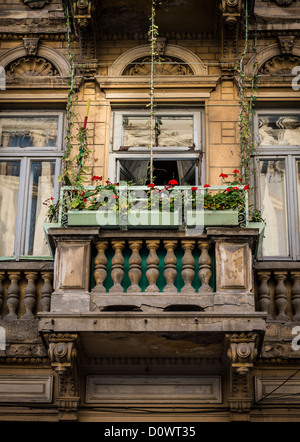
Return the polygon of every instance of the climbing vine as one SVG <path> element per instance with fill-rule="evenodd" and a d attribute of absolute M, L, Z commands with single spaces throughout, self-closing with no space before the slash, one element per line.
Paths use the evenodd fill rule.
<path fill-rule="evenodd" d="M 74 50 L 75 44 L 72 33 L 71 22 L 71 15 L 68 0 L 63 1 L 66 19 L 67 49 L 71 68 L 70 69 L 70 74 L 69 87 L 66 106 L 66 120 L 65 152 L 62 158 L 63 164 L 62 172 L 59 178 L 59 181 L 68 186 L 82 186 L 86 180 L 86 172 L 90 169 L 84 165 L 88 158 L 90 151 L 88 146 L 89 136 L 86 124 L 87 114 L 84 123 L 78 123 L 76 114 L 74 110 L 77 100 L 75 76 L 76 76 L 76 70 Z M 73 151 L 74 145 L 78 146 L 78 154 L 74 156 Z M 78 126 L 74 137 L 75 126 Z"/>
<path fill-rule="evenodd" d="M 253 43 L 251 49 L 254 55 L 253 71 L 249 78 L 247 77 L 245 71 L 245 59 L 249 51 L 252 42 L 249 37 L 249 21 L 248 0 L 246 0 L 245 3 L 244 29 L 245 37 L 245 42 L 242 54 L 236 69 L 236 76 L 238 84 L 239 94 L 239 129 L 240 145 L 241 167 L 242 178 L 244 183 L 249 182 L 252 166 L 252 160 L 255 146 L 253 126 L 254 104 L 256 100 L 256 93 L 258 76 L 256 72 L 257 62 L 256 58 L 257 52 L 257 34 L 255 30 L 254 34 Z"/>
<path fill-rule="evenodd" d="M 163 2 L 155 0 L 152 0 L 151 12 L 150 23 L 150 27 L 148 32 L 148 36 L 150 44 L 151 58 L 150 90 L 150 103 L 146 106 L 150 108 L 150 122 L 149 126 L 150 130 L 150 158 L 149 171 L 148 175 L 149 177 L 150 183 L 154 183 L 154 174 L 153 155 L 153 151 L 155 143 L 155 117 L 156 113 L 155 92 L 154 78 L 155 76 L 155 68 L 157 64 L 161 62 L 161 60 L 157 51 L 157 41 L 159 34 L 158 27 L 155 21 L 156 17 L 157 5 L 159 5 Z"/>

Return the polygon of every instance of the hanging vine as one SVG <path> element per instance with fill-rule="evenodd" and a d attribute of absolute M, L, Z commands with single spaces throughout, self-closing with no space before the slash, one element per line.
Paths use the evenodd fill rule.
<path fill-rule="evenodd" d="M 71 14 L 68 0 L 64 0 L 63 2 L 66 20 L 67 46 L 68 55 L 70 63 L 70 74 L 69 87 L 66 106 L 66 125 L 65 148 L 65 152 L 62 158 L 63 164 L 63 170 L 58 180 L 67 186 L 82 186 L 86 180 L 86 172 L 90 169 L 84 165 L 90 153 L 88 145 L 89 134 L 86 126 L 87 118 L 87 113 L 83 124 L 77 123 L 78 126 L 76 134 L 74 138 L 75 123 L 77 116 L 74 110 L 77 101 L 75 75 L 76 77 L 76 71 L 74 50 L 75 44 L 72 33 L 71 18 Z M 78 145 L 78 154 L 74 156 L 73 154 L 74 144 Z"/>
<path fill-rule="evenodd" d="M 148 175 L 149 177 L 150 183 L 154 183 L 154 176 L 153 151 L 155 144 L 155 117 L 156 113 L 155 92 L 154 78 L 155 76 L 155 66 L 161 61 L 159 56 L 157 52 L 157 39 L 159 35 L 158 27 L 155 22 L 157 5 L 161 5 L 161 1 L 157 2 L 157 0 L 152 0 L 151 14 L 150 21 L 150 27 L 148 32 L 148 36 L 150 44 L 151 58 L 150 88 L 150 103 L 146 106 L 150 108 L 150 122 L 149 126 L 150 130 L 150 158 L 149 171 Z"/>
<path fill-rule="evenodd" d="M 248 0 L 245 0 L 245 9 L 244 24 L 245 42 L 243 51 L 240 60 L 236 69 L 239 93 L 239 127 L 240 145 L 241 167 L 242 178 L 244 183 L 248 182 L 250 177 L 252 165 L 252 161 L 255 145 L 253 127 L 254 104 L 256 100 L 257 81 L 258 77 L 256 72 L 257 62 L 256 58 L 257 52 L 257 34 L 255 30 L 254 34 L 253 45 L 251 49 L 254 54 L 253 70 L 251 76 L 247 78 L 245 71 L 245 59 L 248 53 L 252 41 L 249 38 L 249 15 Z"/>

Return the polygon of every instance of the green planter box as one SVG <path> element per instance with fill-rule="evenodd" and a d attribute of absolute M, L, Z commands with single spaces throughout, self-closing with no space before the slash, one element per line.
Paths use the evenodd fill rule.
<path fill-rule="evenodd" d="M 129 228 L 163 228 L 178 227 L 183 224 L 178 212 L 141 211 L 137 211 L 131 210 L 123 220 L 123 225 Z M 113 211 L 109 212 L 81 210 L 79 211 L 68 211 L 68 226 L 99 226 L 102 228 L 115 228 L 120 226 L 119 219 L 119 214 Z M 238 211 L 228 211 L 211 211 L 197 212 L 191 211 L 187 212 L 186 221 L 186 227 L 192 227 L 196 225 L 201 226 L 238 226 Z"/>
<path fill-rule="evenodd" d="M 164 228 L 177 227 L 182 224 L 181 219 L 178 212 L 164 212 L 147 210 L 145 211 L 138 211 L 130 210 L 128 213 L 128 219 L 127 217 L 128 224 L 128 228 L 152 228 L 150 227 L 159 228 Z"/>
<path fill-rule="evenodd" d="M 75 211 L 68 211 L 68 226 L 99 226 L 103 228 L 111 228 L 119 226 L 119 218 L 118 214 L 114 211 L 102 211 L 79 210 Z"/>
<path fill-rule="evenodd" d="M 238 226 L 239 222 L 238 217 L 240 212 L 233 210 L 214 211 L 208 210 L 202 211 L 188 211 L 186 218 L 186 226 L 191 227 L 196 225 L 199 226 Z"/>

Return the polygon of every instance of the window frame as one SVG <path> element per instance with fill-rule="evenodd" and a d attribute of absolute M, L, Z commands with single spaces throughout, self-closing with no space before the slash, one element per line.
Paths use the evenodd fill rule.
<path fill-rule="evenodd" d="M 171 159 L 176 161 L 183 160 L 193 160 L 197 161 L 195 177 L 195 185 L 199 184 L 201 177 L 205 177 L 205 141 L 204 109 L 187 108 L 181 109 L 167 108 L 163 110 L 156 111 L 156 116 L 193 116 L 193 142 L 196 147 L 192 150 L 186 146 L 153 147 L 153 159 L 166 160 Z M 125 108 L 127 109 L 120 109 L 112 110 L 111 121 L 110 143 L 109 154 L 109 167 L 108 165 L 109 176 L 115 181 L 119 181 L 120 175 L 120 169 L 118 165 L 118 160 L 126 159 L 130 160 L 139 159 L 149 159 L 149 147 L 133 147 L 131 151 L 129 146 L 126 152 L 118 150 L 122 143 L 122 126 L 123 116 L 141 116 L 146 115 L 149 119 L 149 111 L 140 108 L 136 109 Z"/>
<path fill-rule="evenodd" d="M 263 160 L 284 160 L 286 167 L 286 178 L 285 176 L 287 216 L 288 242 L 289 256 L 266 256 L 261 253 L 257 260 L 264 261 L 300 261 L 300 218 L 297 189 L 297 174 L 296 169 L 298 160 L 300 163 L 300 140 L 298 145 L 259 145 L 259 115 L 264 114 L 281 115 L 300 114 L 300 110 L 291 108 L 283 109 L 273 109 L 263 108 L 255 111 L 254 124 L 254 140 L 257 147 L 254 151 L 254 159 L 255 179 L 253 183 L 255 190 L 255 200 L 258 206 L 261 210 L 260 173 L 260 162 Z"/>
<path fill-rule="evenodd" d="M 14 252 L 13 256 L 0 256 L 0 261 L 27 259 L 40 259 L 53 260 L 52 256 L 28 255 L 24 255 L 26 244 L 27 212 L 29 197 L 30 169 L 32 161 L 38 161 L 45 162 L 50 161 L 55 162 L 54 191 L 53 197 L 55 203 L 59 198 L 59 185 L 58 178 L 61 172 L 61 159 L 64 153 L 63 147 L 65 120 L 65 113 L 62 109 L 57 110 L 29 109 L 31 110 L 18 110 L 0 111 L 0 116 L 25 117 L 40 117 L 53 115 L 58 117 L 57 146 L 49 147 L 28 147 L 22 148 L 18 147 L 8 148 L 0 148 L 0 161 L 7 161 L 20 160 L 20 171 L 18 197 L 18 201 L 14 239 Z"/>

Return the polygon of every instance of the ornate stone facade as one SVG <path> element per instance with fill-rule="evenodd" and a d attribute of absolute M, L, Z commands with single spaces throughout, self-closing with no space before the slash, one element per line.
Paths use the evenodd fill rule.
<path fill-rule="evenodd" d="M 147 411 L 153 420 L 234 421 L 276 421 L 279 416 L 286 421 L 299 421 L 299 382 L 294 374 L 299 371 L 300 272 L 298 260 L 258 260 L 259 235 L 257 229 L 219 226 L 207 228 L 199 234 L 173 229 L 100 229 L 96 227 L 52 227 L 47 235 L 51 256 L 0 259 L 0 359 L 0 420 L 89 421 L 113 421 L 115 411 L 124 420 L 143 419 Z M 91 176 L 103 176 L 104 181 L 111 178 L 112 140 L 117 123 L 114 112 L 147 109 L 150 82 L 149 1 L 60 1 L 0 0 L 0 64 L 6 71 L 6 89 L 0 91 L 1 111 L 20 114 L 65 109 L 68 98 L 71 63 L 68 57 L 65 12 L 69 8 L 75 60 L 75 104 L 78 121 L 83 121 L 88 98 L 91 102 L 88 118 Z M 192 0 L 188 2 L 171 0 L 162 3 L 157 11 L 159 34 L 155 51 L 162 59 L 155 72 L 155 103 L 164 113 L 197 112 L 202 129 L 197 169 L 203 180 L 212 185 L 221 185 L 220 171 L 232 176 L 240 161 L 237 73 L 236 68 L 244 48 L 245 0 Z M 293 108 L 299 99 L 299 93 L 291 88 L 291 70 L 300 64 L 300 10 L 298 2 L 291 0 L 248 0 L 250 45 L 244 59 L 246 75 L 258 74 L 257 102 L 260 108 L 280 106 Z M 34 149 L 24 148 L 23 162 L 34 159 Z M 42 157 L 45 162 L 55 156 L 47 148 Z M 6 159 L 18 161 L 16 153 L 10 151 Z M 5 148 L 0 148 L 1 174 Z M 198 152 L 195 145 L 181 155 Z M 133 152 L 120 146 L 121 156 Z M 20 233 L 27 230 L 18 220 Z M 63 149 L 55 160 L 59 164 Z M 254 52 L 251 44 L 258 38 Z M 37 180 L 32 188 L 35 197 Z"/>

